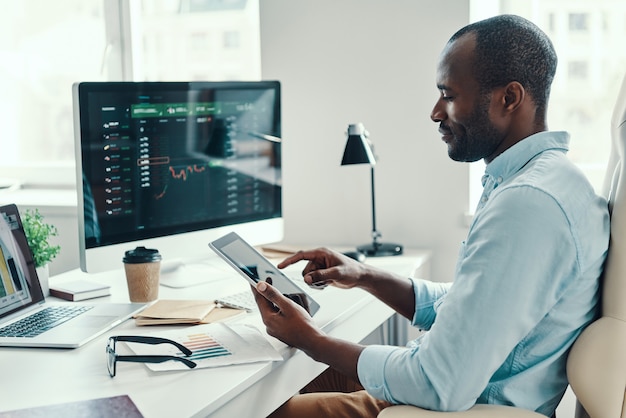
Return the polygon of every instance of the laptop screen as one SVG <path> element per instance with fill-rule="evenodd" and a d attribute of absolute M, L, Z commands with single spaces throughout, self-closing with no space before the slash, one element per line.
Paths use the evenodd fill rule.
<path fill-rule="evenodd" d="M 0 206 L 0 318 L 8 315 L 28 306 L 41 302 L 44 298 L 35 269 L 32 253 L 28 246 L 27 241 L 17 207 L 14 205 Z"/>

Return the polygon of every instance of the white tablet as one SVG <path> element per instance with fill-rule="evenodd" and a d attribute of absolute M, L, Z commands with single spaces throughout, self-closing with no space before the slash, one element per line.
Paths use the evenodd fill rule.
<path fill-rule="evenodd" d="M 319 310 L 319 304 L 306 293 L 302 289 L 261 254 L 257 251 L 237 234 L 232 232 L 210 243 L 209 246 L 230 265 L 254 286 L 260 281 L 266 281 L 287 297 L 303 307 L 313 316 Z"/>

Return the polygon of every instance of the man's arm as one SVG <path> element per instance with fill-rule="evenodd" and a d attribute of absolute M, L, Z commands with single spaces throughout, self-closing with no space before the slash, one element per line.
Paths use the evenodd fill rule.
<path fill-rule="evenodd" d="M 323 248 L 314 250 L 300 251 L 277 265 L 282 268 L 303 260 L 309 261 L 303 271 L 304 281 L 309 284 L 322 282 L 341 288 L 359 287 L 367 291 L 409 320 L 413 318 L 415 310 L 415 297 L 411 280 L 393 274 L 353 260 L 339 253 Z"/>

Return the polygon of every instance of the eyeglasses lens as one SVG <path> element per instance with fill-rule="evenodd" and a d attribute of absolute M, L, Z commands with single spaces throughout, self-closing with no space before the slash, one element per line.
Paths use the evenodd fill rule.
<path fill-rule="evenodd" d="M 107 362 L 107 367 L 110 377 L 114 377 L 116 373 L 116 359 L 115 344 L 115 340 L 110 339 L 106 348 Z"/>

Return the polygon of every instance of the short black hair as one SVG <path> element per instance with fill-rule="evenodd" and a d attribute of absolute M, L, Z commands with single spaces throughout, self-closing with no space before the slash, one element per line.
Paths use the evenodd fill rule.
<path fill-rule="evenodd" d="M 519 16 L 513 15 L 500 15 L 467 25 L 454 34 L 448 42 L 451 43 L 465 34 L 472 33 L 476 35 L 476 46 L 473 67 L 474 74 L 480 86 L 481 91 L 485 93 L 514 81 L 521 83 L 537 105 L 537 115 L 543 115 L 546 109 L 550 93 L 550 89 L 557 67 L 557 55 L 552 43 L 547 35 L 533 23 Z"/>

